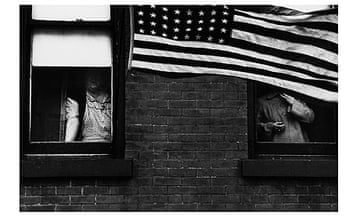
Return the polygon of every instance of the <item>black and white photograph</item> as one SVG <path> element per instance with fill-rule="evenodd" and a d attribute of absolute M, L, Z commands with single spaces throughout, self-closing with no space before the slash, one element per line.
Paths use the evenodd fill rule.
<path fill-rule="evenodd" d="M 253 4 L 197 4 L 133 4 L 73 5 L 19 4 L 19 134 L 19 212 L 144 212 L 199 212 L 338 212 L 338 4 L 301 5 Z"/>

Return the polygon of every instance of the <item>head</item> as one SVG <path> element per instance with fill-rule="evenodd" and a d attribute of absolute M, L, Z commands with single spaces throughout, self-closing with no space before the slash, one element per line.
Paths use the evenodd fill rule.
<path fill-rule="evenodd" d="M 110 83 L 107 82 L 107 78 L 106 75 L 108 74 L 103 72 L 105 71 L 90 71 L 86 74 L 85 83 L 86 89 L 93 92 L 102 91 L 106 90 L 108 86 Z"/>

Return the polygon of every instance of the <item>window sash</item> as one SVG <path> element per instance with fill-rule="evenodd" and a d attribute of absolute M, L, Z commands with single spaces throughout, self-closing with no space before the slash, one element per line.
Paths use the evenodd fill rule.
<path fill-rule="evenodd" d="M 266 155 L 275 155 L 279 156 L 283 155 L 294 156 L 299 156 L 303 155 L 305 157 L 328 156 L 332 157 L 333 156 L 337 157 L 338 148 L 337 131 L 337 127 L 334 127 L 335 139 L 333 142 L 317 142 L 295 143 L 286 143 L 270 142 L 258 141 L 256 135 L 256 109 L 255 111 L 256 103 L 256 83 L 253 81 L 247 81 L 248 105 L 248 150 L 249 158 L 258 158 L 259 155 L 263 156 Z M 337 124 L 337 118 L 335 118 L 334 124 Z"/>
<path fill-rule="evenodd" d="M 32 8 L 32 19 L 36 20 L 71 21 L 77 21 L 81 20 L 90 21 L 106 21 L 110 20 L 110 5 L 34 5 Z"/>

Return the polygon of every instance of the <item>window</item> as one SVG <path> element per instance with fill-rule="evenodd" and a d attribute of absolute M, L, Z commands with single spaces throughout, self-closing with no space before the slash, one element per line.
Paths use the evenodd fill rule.
<path fill-rule="evenodd" d="M 243 161 L 242 166 L 243 175 L 248 176 L 328 176 L 337 176 L 337 104 L 324 102 L 290 91 L 250 81 L 248 83 L 248 94 L 249 156 L 249 160 Z M 285 94 L 292 97 L 297 101 L 298 105 L 289 106 L 289 104 L 283 96 Z"/>
<path fill-rule="evenodd" d="M 21 140 L 22 172 L 23 176 L 37 177 L 41 176 L 74 175 L 129 175 L 131 171 L 131 162 L 124 160 L 125 140 L 124 136 L 125 88 L 125 79 L 126 67 L 128 63 L 130 34 L 129 20 L 129 7 L 99 6 L 20 6 L 20 44 L 21 128 Z M 109 159 L 117 161 L 122 168 L 108 169 L 103 172 L 85 170 L 94 166 L 108 166 Z M 94 159 L 100 159 L 98 163 L 94 164 Z M 73 167 L 75 158 L 78 166 Z M 48 171 L 56 167 L 55 171 Z"/>

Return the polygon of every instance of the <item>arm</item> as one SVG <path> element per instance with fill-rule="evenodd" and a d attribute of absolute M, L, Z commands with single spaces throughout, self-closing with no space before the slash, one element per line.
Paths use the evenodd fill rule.
<path fill-rule="evenodd" d="M 289 103 L 288 112 L 289 112 L 295 116 L 300 121 L 306 123 L 311 123 L 314 121 L 315 115 L 312 109 L 306 105 L 307 104 L 303 102 L 299 100 L 298 100 L 291 96 L 286 94 L 281 94 L 281 98 L 282 97 Z"/>
<path fill-rule="evenodd" d="M 285 126 L 283 122 L 279 122 L 271 121 L 264 115 L 264 105 L 259 99 L 256 114 L 256 126 L 258 135 L 258 139 L 264 141 L 272 141 L 274 134 L 282 132 L 285 128 Z"/>
<path fill-rule="evenodd" d="M 66 105 L 65 104 L 66 110 L 66 118 L 67 120 L 66 125 L 65 138 L 65 142 L 74 141 L 76 138 L 79 128 L 80 124 L 79 119 L 79 107 L 78 103 L 74 100 L 70 98 L 67 98 Z"/>

